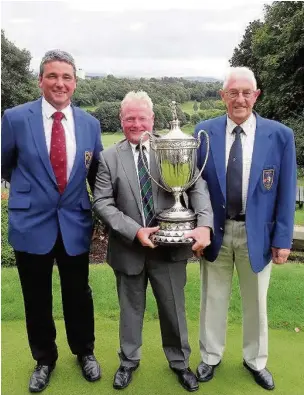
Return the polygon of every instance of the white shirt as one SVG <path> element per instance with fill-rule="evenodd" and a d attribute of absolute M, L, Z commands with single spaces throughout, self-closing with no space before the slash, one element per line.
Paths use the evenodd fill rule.
<path fill-rule="evenodd" d="M 242 214 L 246 213 L 246 205 L 250 173 L 252 158 L 256 126 L 256 118 L 253 112 L 246 121 L 239 125 L 243 130 L 245 132 L 240 134 L 241 138 L 243 157 L 243 173 L 242 196 L 242 207 L 243 205 Z M 227 168 L 230 150 L 233 143 L 235 139 L 235 135 L 236 134 L 232 133 L 237 124 L 233 121 L 227 116 L 226 137 L 226 171 Z"/>
<path fill-rule="evenodd" d="M 65 133 L 66 144 L 67 160 L 67 181 L 69 179 L 74 162 L 76 153 L 76 149 L 75 128 L 73 114 L 72 109 L 70 105 L 61 110 L 65 117 L 61 120 Z M 43 96 L 42 101 L 42 113 L 44 129 L 45 136 L 48 154 L 50 155 L 50 149 L 51 139 L 53 120 L 52 115 L 57 111 Z"/>
<path fill-rule="evenodd" d="M 129 141 L 132 151 L 135 164 L 136 171 L 138 176 L 138 159 L 140 154 L 139 150 L 136 150 L 137 144 L 134 144 Z M 149 168 L 150 163 L 149 156 L 150 148 L 149 139 L 143 143 L 143 146 L 147 149 L 143 150 L 144 155 L 146 155 L 148 166 Z M 140 199 L 141 203 L 141 211 L 142 219 L 144 226 L 146 226 L 145 221 L 145 219 L 143 211 L 142 199 Z M 139 191 L 140 189 L 140 184 L 139 177 L 136 178 L 138 178 Z"/>

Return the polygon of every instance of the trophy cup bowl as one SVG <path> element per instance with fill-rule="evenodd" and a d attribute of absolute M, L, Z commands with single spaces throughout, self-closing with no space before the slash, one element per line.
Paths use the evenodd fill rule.
<path fill-rule="evenodd" d="M 179 123 L 176 113 L 176 103 L 172 102 L 171 107 L 173 115 L 173 119 L 170 132 L 161 137 L 157 137 L 146 131 L 141 137 L 140 142 L 140 154 L 143 155 L 142 146 L 142 141 L 147 134 L 149 135 L 150 145 L 155 156 L 162 184 L 158 183 L 151 175 L 148 169 L 146 169 L 151 179 L 161 188 L 173 194 L 175 201 L 174 205 L 170 208 L 163 211 L 155 217 L 160 228 L 157 232 L 151 235 L 151 241 L 157 245 L 188 245 L 193 243 L 193 238 L 184 238 L 184 233 L 188 232 L 196 227 L 196 215 L 192 210 L 183 206 L 180 199 L 181 195 L 196 182 L 201 175 L 208 159 L 209 145 L 209 137 L 206 131 L 199 131 L 197 139 L 182 132 L 179 127 Z M 201 170 L 196 175 L 196 160 L 197 150 L 200 145 L 202 133 L 206 136 L 207 151 L 204 163 Z"/>

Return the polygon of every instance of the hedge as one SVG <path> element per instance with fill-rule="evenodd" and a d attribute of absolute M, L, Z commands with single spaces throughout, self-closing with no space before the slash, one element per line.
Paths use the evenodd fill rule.
<path fill-rule="evenodd" d="M 8 240 L 8 199 L 2 196 L 1 205 L 1 260 L 1 265 L 4 266 L 15 266 L 15 256 L 12 247 L 9 245 Z"/>

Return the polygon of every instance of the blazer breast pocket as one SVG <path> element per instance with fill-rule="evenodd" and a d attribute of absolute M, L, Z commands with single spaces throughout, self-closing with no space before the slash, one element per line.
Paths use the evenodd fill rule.
<path fill-rule="evenodd" d="M 274 165 L 270 165 L 268 166 L 264 166 L 262 170 L 260 185 L 261 188 L 264 193 L 266 193 L 270 192 L 275 189 L 275 186 L 277 182 L 277 178 L 278 176 L 276 170 L 276 166 Z"/>

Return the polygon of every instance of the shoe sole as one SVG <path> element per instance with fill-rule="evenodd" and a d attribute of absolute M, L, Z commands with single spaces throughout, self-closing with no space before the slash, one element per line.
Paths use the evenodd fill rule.
<path fill-rule="evenodd" d="M 200 382 L 207 382 L 211 380 L 214 376 L 214 374 L 207 376 L 203 378 L 200 378 L 197 374 L 197 380 Z"/>

